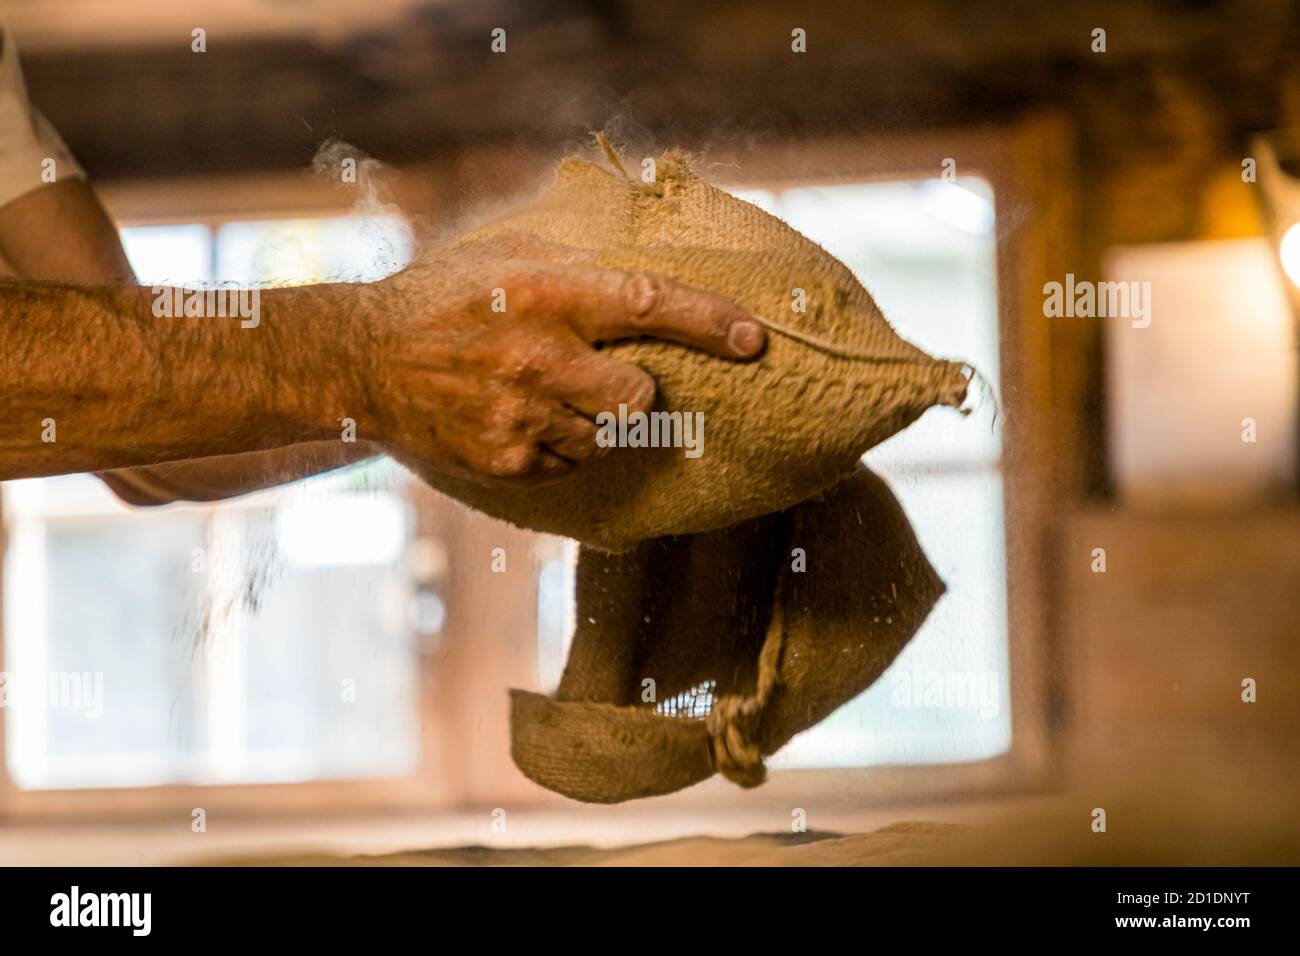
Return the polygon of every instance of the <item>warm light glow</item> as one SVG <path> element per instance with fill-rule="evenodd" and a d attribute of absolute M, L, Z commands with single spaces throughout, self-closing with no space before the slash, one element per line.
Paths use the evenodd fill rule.
<path fill-rule="evenodd" d="M 1291 225 L 1282 238 L 1279 253 L 1283 269 L 1291 282 L 1300 288 L 1300 221 Z"/>

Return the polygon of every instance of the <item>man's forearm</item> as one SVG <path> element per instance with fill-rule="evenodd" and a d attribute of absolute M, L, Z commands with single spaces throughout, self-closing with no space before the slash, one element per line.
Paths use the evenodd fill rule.
<path fill-rule="evenodd" d="M 0 253 L 17 274 L 30 279 L 91 286 L 136 284 L 116 227 L 88 182 L 72 179 L 44 186 L 0 208 Z M 331 470 L 377 454 L 379 450 L 365 442 L 346 442 L 335 440 L 211 458 L 193 459 L 98 473 L 120 499 L 136 505 L 158 505 L 180 500 L 201 501 L 218 500 Z"/>
<path fill-rule="evenodd" d="M 261 291 L 259 325 L 245 329 L 238 319 L 155 316 L 155 297 L 149 288 L 93 289 L 0 280 L 0 384 L 7 408 L 0 420 L 0 479 L 103 470 L 189 458 L 263 450 L 298 442 L 338 438 L 344 417 L 356 420 L 364 438 L 366 369 L 359 366 L 372 344 L 353 342 L 371 328 L 364 318 L 373 291 L 366 285 L 324 285 Z"/>

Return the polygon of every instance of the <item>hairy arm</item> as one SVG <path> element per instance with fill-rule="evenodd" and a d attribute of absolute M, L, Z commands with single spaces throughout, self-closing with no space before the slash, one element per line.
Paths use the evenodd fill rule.
<path fill-rule="evenodd" d="M 0 255 L 18 275 L 32 279 L 91 285 L 133 285 L 136 281 L 115 227 L 91 186 L 79 179 L 71 179 L 37 189 L 0 208 Z M 380 453 L 370 442 L 344 442 L 337 439 L 217 457 L 166 462 L 155 465 L 99 473 L 98 477 L 120 498 L 135 505 L 157 505 L 179 500 L 219 500 L 338 468 Z"/>
<path fill-rule="evenodd" d="M 243 328 L 238 320 L 157 316 L 149 288 L 89 288 L 2 280 L 0 284 L 0 322 L 6 345 L 0 352 L 0 389 L 6 408 L 0 418 L 0 478 L 5 479 L 122 468 L 177 460 L 264 450 L 302 441 L 322 441 L 338 436 L 340 418 L 353 417 L 364 431 L 366 415 L 361 409 L 367 350 L 339 348 L 365 329 L 354 317 L 364 314 L 373 287 L 335 284 L 261 292 L 261 320 L 257 328 Z"/>

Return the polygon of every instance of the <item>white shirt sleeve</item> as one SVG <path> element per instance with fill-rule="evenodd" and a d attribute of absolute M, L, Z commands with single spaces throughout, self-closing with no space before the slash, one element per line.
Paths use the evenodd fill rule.
<path fill-rule="evenodd" d="M 66 179 L 83 179 L 84 173 L 55 130 L 31 104 L 28 99 L 15 44 L 11 35 L 0 26 L 0 207 L 50 182 Z"/>

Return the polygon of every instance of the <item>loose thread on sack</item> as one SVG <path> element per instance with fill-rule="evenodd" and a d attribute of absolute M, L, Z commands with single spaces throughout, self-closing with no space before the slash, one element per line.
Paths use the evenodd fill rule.
<path fill-rule="evenodd" d="M 986 403 L 991 402 L 993 406 L 993 412 L 990 423 L 990 433 L 996 431 L 997 426 L 1002 417 L 1002 408 L 995 388 L 991 380 L 977 368 L 969 363 L 965 363 L 964 368 L 968 373 L 968 381 L 977 386 L 978 399 L 972 406 L 965 403 L 958 409 L 963 415 L 968 416 L 984 407 Z M 968 389 L 967 395 L 969 399 L 970 390 Z"/>
<path fill-rule="evenodd" d="M 617 152 L 609 142 L 608 139 L 603 132 L 596 131 L 591 134 L 602 150 L 606 158 L 618 171 L 626 180 L 631 178 L 626 171 L 618 156 Z"/>

